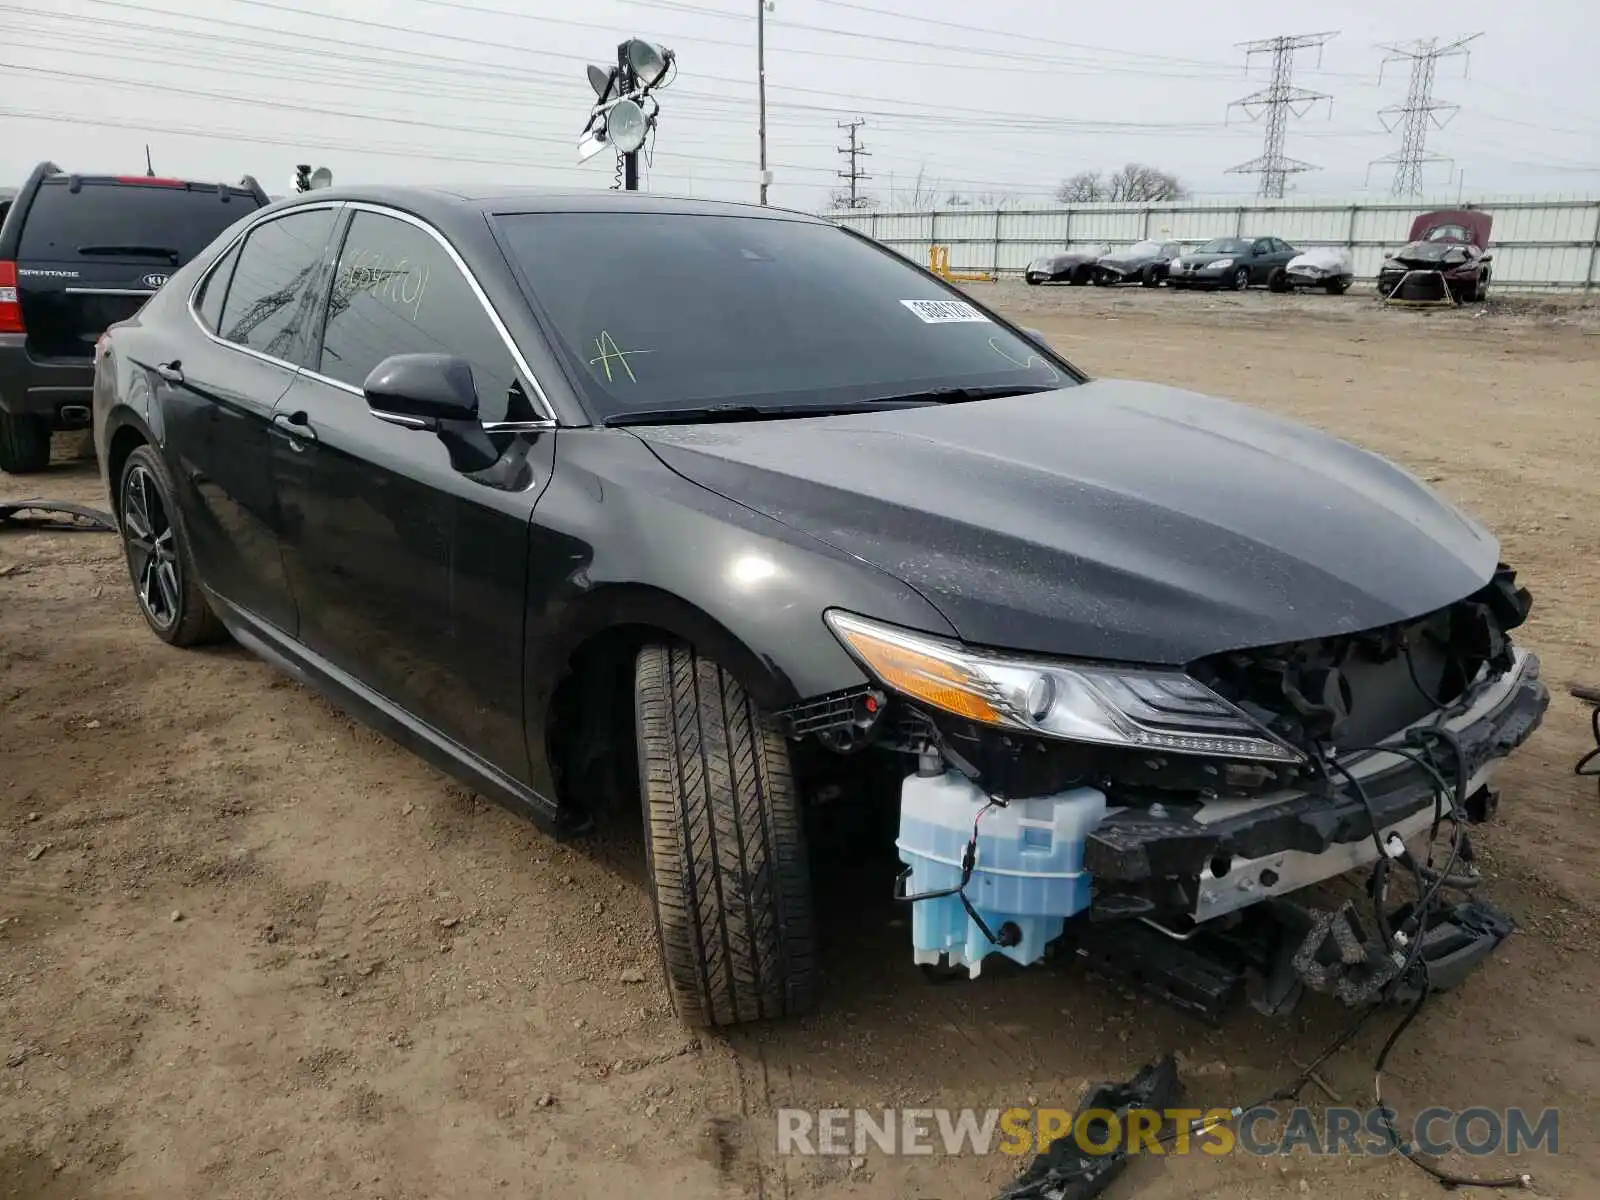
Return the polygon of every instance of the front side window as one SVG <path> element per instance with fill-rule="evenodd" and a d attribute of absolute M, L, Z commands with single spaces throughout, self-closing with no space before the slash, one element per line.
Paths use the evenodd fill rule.
<path fill-rule="evenodd" d="M 314 285 L 335 220 L 334 209 L 315 209 L 275 218 L 252 229 L 240 250 L 221 310 L 218 334 L 226 340 L 285 361 L 292 358 L 306 320 Z"/>
<path fill-rule="evenodd" d="M 851 404 L 955 388 L 1043 390 L 1076 382 L 1039 350 L 906 261 L 830 224 L 774 218 L 671 213 L 561 212 L 496 216 L 509 256 L 521 267 L 538 310 L 594 417 L 602 420 L 634 413 L 728 404 L 800 409 Z"/>
<path fill-rule="evenodd" d="M 472 367 L 482 421 L 529 420 L 534 414 L 522 396 L 510 351 L 464 276 L 437 240 L 427 231 L 402 220 L 367 211 L 355 212 L 335 270 L 317 371 L 360 389 L 373 368 L 393 354 L 442 353 L 461 357 Z M 518 411 L 507 412 L 513 402 Z"/>

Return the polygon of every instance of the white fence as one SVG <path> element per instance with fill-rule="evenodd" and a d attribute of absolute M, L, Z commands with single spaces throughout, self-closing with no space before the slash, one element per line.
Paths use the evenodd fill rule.
<path fill-rule="evenodd" d="M 1481 209 L 1493 215 L 1491 272 L 1497 289 L 1530 290 L 1557 289 L 1588 291 L 1600 289 L 1600 197 L 1548 197 L 1388 202 L 1322 200 L 1129 204 L 1101 203 L 1043 208 L 1009 207 L 996 210 L 961 207 L 914 211 L 887 209 L 832 212 L 828 215 L 926 266 L 932 245 L 949 246 L 951 270 L 1018 275 L 1031 259 L 1054 252 L 1125 246 L 1147 238 L 1196 244 L 1218 236 L 1277 236 L 1299 248 L 1344 247 L 1352 252 L 1358 278 L 1374 278 L 1384 256 L 1405 243 L 1413 217 L 1423 212 L 1448 208 Z"/>

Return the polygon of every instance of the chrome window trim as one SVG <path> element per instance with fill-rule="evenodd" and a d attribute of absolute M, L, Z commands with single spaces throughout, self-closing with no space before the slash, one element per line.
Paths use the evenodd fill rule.
<path fill-rule="evenodd" d="M 75 295 L 147 296 L 156 294 L 155 289 L 133 289 L 78 287 L 69 287 L 64 289 L 64 294 Z"/>
<path fill-rule="evenodd" d="M 257 229 L 270 222 L 302 212 L 341 209 L 346 205 L 342 200 L 301 205 L 254 220 L 219 252 L 190 290 L 186 306 L 191 318 L 206 337 L 218 345 L 295 372 L 302 370 L 299 365 L 230 341 L 207 329 L 198 312 L 196 300 L 201 290 L 227 256 Z"/>
<path fill-rule="evenodd" d="M 512 338 L 507 328 L 474 274 L 454 247 L 437 229 L 414 215 L 383 205 L 365 201 L 348 201 L 345 206 L 353 211 L 365 211 L 399 220 L 424 231 L 438 243 L 467 282 L 526 382 L 531 386 L 534 400 L 553 428 L 559 423 L 555 411 L 539 381 Z"/>

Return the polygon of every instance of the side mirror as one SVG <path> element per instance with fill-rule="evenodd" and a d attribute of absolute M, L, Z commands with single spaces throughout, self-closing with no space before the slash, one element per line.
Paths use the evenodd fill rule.
<path fill-rule="evenodd" d="M 1494 256 L 1490 253 L 1486 253 L 1481 255 L 1479 261 L 1482 262 L 1491 262 Z"/>
<path fill-rule="evenodd" d="M 1029 339 L 1043 346 L 1048 347 L 1048 342 L 1044 333 L 1038 329 L 1032 328 L 1024 328 L 1023 331 Z"/>
<path fill-rule="evenodd" d="M 470 365 L 462 358 L 444 354 L 397 354 L 381 361 L 364 381 L 363 393 L 375 418 L 406 429 L 434 432 L 447 450 L 453 468 L 464 473 L 482 471 L 498 462 L 500 453 L 478 420 L 478 397 Z"/>

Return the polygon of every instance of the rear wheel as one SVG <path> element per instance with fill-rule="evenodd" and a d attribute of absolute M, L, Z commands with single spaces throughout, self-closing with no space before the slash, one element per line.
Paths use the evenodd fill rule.
<path fill-rule="evenodd" d="M 1074 285 L 1081 286 L 1090 283 L 1093 273 L 1091 268 L 1085 266 L 1074 269 L 1070 277 L 1070 282 Z"/>
<path fill-rule="evenodd" d="M 1155 265 L 1150 265 L 1145 267 L 1141 273 L 1140 280 L 1143 287 L 1155 287 L 1159 286 L 1160 280 L 1160 276 Z"/>
<path fill-rule="evenodd" d="M 1230 283 L 1233 290 L 1242 291 L 1248 288 L 1250 281 L 1250 273 L 1248 267 L 1238 267 L 1231 277 Z"/>
<path fill-rule="evenodd" d="M 810 1006 L 814 980 L 814 928 L 806 843 L 785 739 L 728 671 L 686 646 L 653 644 L 641 649 L 635 667 L 635 716 L 647 854 L 657 926 L 669 986 L 679 1017 L 696 1026 L 718 1026 L 798 1014 Z"/>
<path fill-rule="evenodd" d="M 178 514 L 169 477 L 159 454 L 147 444 L 135 447 L 124 464 L 118 494 L 119 521 L 129 570 L 141 611 L 152 630 L 164 641 L 175 646 L 189 646 L 222 639 L 226 631 L 204 598 Z"/>
<path fill-rule="evenodd" d="M 51 449 L 51 428 L 46 418 L 37 414 L 0 413 L 0 470 L 13 474 L 35 473 L 43 470 L 49 465 Z"/>
<path fill-rule="evenodd" d="M 1341 295 L 1348 291 L 1351 285 L 1351 280 L 1347 278 L 1327 280 L 1324 284 L 1325 290 L 1332 295 Z"/>

